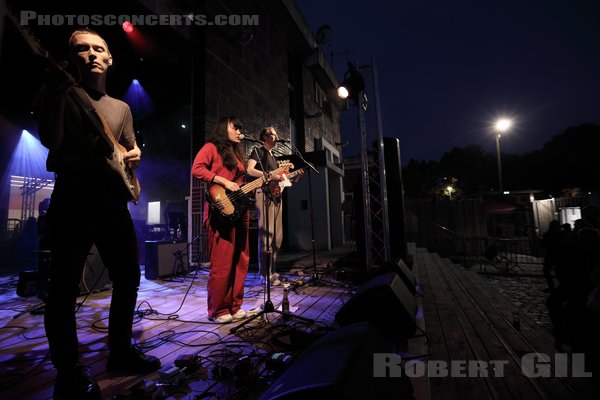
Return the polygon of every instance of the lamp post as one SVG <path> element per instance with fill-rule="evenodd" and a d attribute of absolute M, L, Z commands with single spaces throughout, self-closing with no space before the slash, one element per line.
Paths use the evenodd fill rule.
<path fill-rule="evenodd" d="M 497 157 L 498 177 L 499 192 L 503 194 L 502 168 L 501 165 L 500 139 L 502 133 L 507 131 L 511 128 L 512 124 L 512 120 L 507 118 L 501 118 L 496 121 L 494 126 L 496 137 L 496 153 Z"/>

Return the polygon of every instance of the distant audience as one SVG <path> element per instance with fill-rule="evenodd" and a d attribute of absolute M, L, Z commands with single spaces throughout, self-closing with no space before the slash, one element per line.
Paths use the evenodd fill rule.
<path fill-rule="evenodd" d="M 551 292 L 554 288 L 554 282 L 552 276 L 552 270 L 554 270 L 559 260 L 559 249 L 564 237 L 564 233 L 558 220 L 552 220 L 549 225 L 548 231 L 543 234 L 542 243 L 544 251 L 544 257 L 543 272 L 546 279 L 548 287 L 546 291 Z"/>
<path fill-rule="evenodd" d="M 571 231 L 563 230 L 562 239 L 556 246 L 556 254 L 555 269 L 558 286 L 550 294 L 547 300 L 548 309 L 553 325 L 553 332 L 558 350 L 585 353 L 587 370 L 592 372 L 594 376 L 599 376 L 600 370 L 600 303 L 600 209 L 595 206 L 588 206 L 582 210 L 582 219 L 575 221 L 575 228 Z M 546 273 L 546 262 L 544 266 Z"/>

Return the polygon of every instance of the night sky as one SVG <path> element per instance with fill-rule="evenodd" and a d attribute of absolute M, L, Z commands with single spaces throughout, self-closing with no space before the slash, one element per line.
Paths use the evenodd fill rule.
<path fill-rule="evenodd" d="M 295 0 L 314 32 L 323 24 L 332 26 L 332 38 L 330 44 L 321 46 L 326 54 L 351 52 L 334 56 L 333 66 L 340 81 L 346 69 L 346 61 L 369 63 L 372 57 L 378 68 L 384 135 L 400 137 L 402 162 L 406 164 L 411 158 L 437 160 L 446 151 L 471 144 L 480 145 L 489 152 L 495 152 L 495 142 L 492 124 L 496 117 L 506 115 L 514 118 L 515 127 L 501 138 L 502 152 L 522 154 L 540 148 L 554 135 L 585 122 L 600 123 L 600 0 L 490 0 L 370 1 L 334 1 Z M 343 140 L 351 142 L 344 154 L 351 154 L 360 148 L 355 108 L 343 113 Z M 370 107 L 368 113 L 374 114 L 374 107 Z"/>

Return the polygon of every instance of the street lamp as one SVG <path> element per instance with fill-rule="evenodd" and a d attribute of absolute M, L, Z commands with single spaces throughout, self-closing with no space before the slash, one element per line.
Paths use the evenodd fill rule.
<path fill-rule="evenodd" d="M 507 118 L 499 118 L 495 123 L 494 127 L 496 134 L 496 148 L 498 171 L 498 176 L 499 192 L 503 193 L 502 171 L 501 164 L 500 142 L 501 134 L 507 131 L 511 128 L 512 124 L 512 120 Z"/>

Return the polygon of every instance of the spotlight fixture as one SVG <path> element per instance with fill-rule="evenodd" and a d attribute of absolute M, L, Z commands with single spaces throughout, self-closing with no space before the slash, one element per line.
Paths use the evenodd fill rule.
<path fill-rule="evenodd" d="M 359 99 L 360 93 L 364 91 L 365 87 L 365 84 L 363 76 L 351 62 L 348 62 L 348 69 L 344 76 L 344 81 L 337 91 L 339 98 L 344 99 L 351 98 L 355 104 L 359 104 Z"/>
<path fill-rule="evenodd" d="M 126 21 L 122 24 L 122 28 L 126 33 L 130 33 L 133 32 L 134 28 L 133 24 L 131 22 L 127 21 Z"/>
<path fill-rule="evenodd" d="M 339 97 L 342 99 L 347 99 L 349 96 L 349 92 L 347 88 L 343 85 L 341 85 L 337 90 L 338 97 Z"/>

